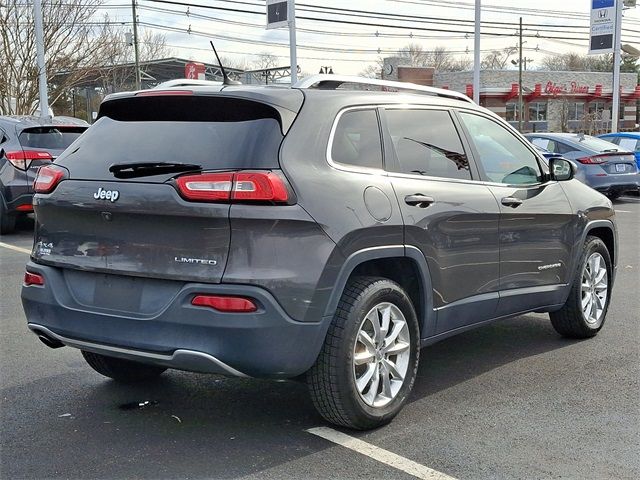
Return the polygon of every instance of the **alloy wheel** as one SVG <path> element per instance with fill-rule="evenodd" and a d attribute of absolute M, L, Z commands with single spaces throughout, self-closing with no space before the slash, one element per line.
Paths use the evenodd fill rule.
<path fill-rule="evenodd" d="M 386 405 L 396 397 L 404 383 L 408 368 L 411 353 L 409 328 L 405 317 L 401 310 L 393 304 L 388 302 L 383 302 L 373 307 L 364 318 L 361 324 L 354 344 L 353 367 L 353 374 L 356 388 L 362 400 L 371 407 L 381 407 Z"/>

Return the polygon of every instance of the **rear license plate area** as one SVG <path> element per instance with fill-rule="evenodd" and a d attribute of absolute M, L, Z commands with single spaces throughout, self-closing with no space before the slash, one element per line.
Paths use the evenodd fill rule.
<path fill-rule="evenodd" d="M 93 305 L 102 308 L 132 312 L 140 311 L 140 307 L 142 291 L 142 286 L 139 279 L 132 277 L 125 277 L 110 275 L 97 275 L 95 283 L 93 299 Z"/>
<path fill-rule="evenodd" d="M 624 173 L 626 170 L 626 164 L 617 164 L 616 163 L 615 168 L 616 173 Z"/>

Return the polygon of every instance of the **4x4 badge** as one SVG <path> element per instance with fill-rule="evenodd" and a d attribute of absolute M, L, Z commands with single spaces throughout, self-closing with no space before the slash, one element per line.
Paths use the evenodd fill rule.
<path fill-rule="evenodd" d="M 119 197 L 119 191 L 115 190 L 105 190 L 101 187 L 99 187 L 98 190 L 93 196 L 96 199 L 105 199 L 115 203 Z"/>

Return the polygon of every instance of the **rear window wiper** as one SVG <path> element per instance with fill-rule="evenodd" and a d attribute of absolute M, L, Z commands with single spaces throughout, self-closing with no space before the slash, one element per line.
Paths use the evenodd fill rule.
<path fill-rule="evenodd" d="M 202 170 L 202 165 L 174 162 L 140 162 L 138 163 L 128 163 L 114 164 L 109 167 L 109 171 L 117 178 L 124 179 L 150 176 L 173 173 L 177 173 Z"/>
<path fill-rule="evenodd" d="M 601 152 L 602 153 L 618 152 L 620 150 L 616 148 L 612 148 L 610 149 L 606 149 Z"/>

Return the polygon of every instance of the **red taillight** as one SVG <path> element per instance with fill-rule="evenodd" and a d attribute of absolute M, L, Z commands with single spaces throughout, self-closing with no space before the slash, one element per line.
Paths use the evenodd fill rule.
<path fill-rule="evenodd" d="M 580 163 L 585 164 L 601 164 L 607 162 L 607 160 L 606 156 L 593 155 L 595 156 L 586 157 L 582 157 L 577 159 Z"/>
<path fill-rule="evenodd" d="M 25 170 L 28 168 L 30 162 L 34 160 L 52 161 L 52 156 L 47 152 L 38 151 L 32 150 L 22 150 L 18 151 L 13 151 L 5 153 L 7 160 L 18 169 Z"/>
<path fill-rule="evenodd" d="M 180 192 L 186 199 L 191 200 L 212 201 L 229 200 L 233 182 L 233 173 L 206 173 L 204 174 L 183 176 L 176 179 L 177 184 Z"/>
<path fill-rule="evenodd" d="M 17 207 L 16 206 L 16 211 L 25 212 L 31 212 L 33 211 L 33 207 L 32 204 L 24 204 Z"/>
<path fill-rule="evenodd" d="M 183 197 L 189 200 L 204 201 L 248 201 L 286 203 L 289 199 L 289 193 L 284 178 L 273 172 L 242 171 L 234 173 L 230 172 L 222 173 L 208 173 L 178 177 L 176 181 L 179 191 Z"/>
<path fill-rule="evenodd" d="M 66 170 L 56 165 L 48 165 L 40 168 L 38 171 L 34 184 L 34 191 L 37 193 L 51 193 L 57 185 L 59 183 L 66 177 Z"/>
<path fill-rule="evenodd" d="M 257 306 L 251 299 L 243 297 L 231 296 L 205 295 L 197 295 L 192 300 L 192 305 L 197 306 L 209 307 L 222 312 L 237 313 L 248 313 L 257 311 Z"/>
<path fill-rule="evenodd" d="M 288 192 L 283 180 L 276 174 L 272 172 L 240 172 L 235 175 L 232 193 L 232 199 L 237 200 L 262 201 L 285 202 L 288 200 Z"/>
<path fill-rule="evenodd" d="M 39 286 L 43 286 L 44 284 L 44 278 L 42 275 L 26 271 L 25 270 L 24 279 L 24 285 L 27 286 L 35 285 Z"/>

